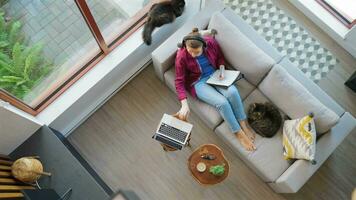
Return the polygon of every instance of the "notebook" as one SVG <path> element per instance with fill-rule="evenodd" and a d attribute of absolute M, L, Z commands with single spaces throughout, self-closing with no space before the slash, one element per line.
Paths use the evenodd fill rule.
<path fill-rule="evenodd" d="M 207 81 L 208 84 L 221 86 L 225 87 L 229 87 L 231 85 L 235 82 L 243 78 L 243 74 L 239 71 L 233 70 L 224 70 L 224 79 L 220 80 L 219 78 L 220 72 L 220 70 L 216 70 Z"/>

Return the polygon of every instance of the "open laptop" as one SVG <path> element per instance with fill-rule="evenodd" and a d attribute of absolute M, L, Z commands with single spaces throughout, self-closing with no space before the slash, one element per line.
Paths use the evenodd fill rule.
<path fill-rule="evenodd" d="M 183 148 L 182 147 L 186 145 L 190 135 L 193 125 L 187 122 L 177 119 L 177 118 L 167 114 L 164 114 L 159 124 L 155 134 L 153 137 L 154 139 L 172 147 L 180 150 Z"/>

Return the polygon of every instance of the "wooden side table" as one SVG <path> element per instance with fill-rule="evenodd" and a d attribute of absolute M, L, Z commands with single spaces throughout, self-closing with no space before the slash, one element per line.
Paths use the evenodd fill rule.
<path fill-rule="evenodd" d="M 188 167 L 191 172 L 192 176 L 201 184 L 206 185 L 213 185 L 221 182 L 226 179 L 229 173 L 229 163 L 226 159 L 224 155 L 222 150 L 217 146 L 213 144 L 205 144 L 196 149 L 191 155 L 188 160 Z M 209 170 L 210 167 L 216 165 L 222 165 L 220 164 L 225 164 L 225 170 L 224 174 L 220 176 L 216 176 L 210 173 Z M 206 166 L 206 170 L 203 172 L 199 172 L 196 168 L 196 167 L 199 162 L 203 162 Z M 202 158 L 201 156 L 205 154 L 210 154 L 215 156 L 215 160 L 207 160 Z"/>

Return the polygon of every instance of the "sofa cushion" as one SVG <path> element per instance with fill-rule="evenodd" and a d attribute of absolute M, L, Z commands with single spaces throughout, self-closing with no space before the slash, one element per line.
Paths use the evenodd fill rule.
<path fill-rule="evenodd" d="M 304 74 L 297 66 L 290 62 L 291 61 L 287 58 L 289 57 L 284 57 L 279 64 L 281 66 L 299 82 L 302 83 L 305 88 L 324 104 L 324 105 L 332 110 L 339 116 L 343 115 L 345 112 L 344 108 L 343 108 L 331 97 L 315 83 Z"/>
<path fill-rule="evenodd" d="M 235 83 L 235 85 L 238 89 L 241 99 L 244 100 L 256 87 L 247 80 L 245 79 L 247 78 L 243 78 L 241 79 Z M 225 63 L 226 69 L 233 70 L 235 70 L 232 66 L 231 64 L 226 61 Z"/>
<path fill-rule="evenodd" d="M 239 31 L 237 27 L 235 26 L 220 13 L 215 13 L 212 17 L 209 24 L 209 29 L 213 28 L 217 30 L 216 39 L 220 45 L 220 46 L 225 57 L 236 69 L 241 71 L 249 82 L 255 85 L 257 85 L 269 71 L 275 62 L 270 56 L 265 53 L 243 34 Z"/>
<path fill-rule="evenodd" d="M 226 122 L 223 122 L 215 131 L 219 137 L 221 137 L 239 156 L 248 166 L 266 182 L 272 182 L 279 178 L 280 175 L 290 166 L 290 162 L 289 162 L 283 158 L 282 133 L 282 128 L 271 138 L 264 138 L 257 134 L 254 142 L 257 148 L 257 150 L 253 152 L 246 151 L 237 139 L 235 135 L 230 131 Z M 256 88 L 244 101 L 245 110 L 247 111 L 249 105 L 256 102 L 261 103 L 270 101 Z"/>
<path fill-rule="evenodd" d="M 272 69 L 267 76 L 261 83 L 258 87 L 270 100 L 286 114 L 293 119 L 300 118 L 306 115 L 310 112 L 314 112 L 314 117 L 316 128 L 316 130 L 319 135 L 326 132 L 338 122 L 339 116 L 334 112 L 328 108 L 312 95 L 308 90 L 286 71 L 282 66 L 276 65 Z"/>
<path fill-rule="evenodd" d="M 190 108 L 199 115 L 202 119 L 210 128 L 215 129 L 217 125 L 221 123 L 223 120 L 222 118 L 215 108 L 197 99 L 194 99 L 188 92 L 188 101 L 190 105 Z M 235 84 L 239 91 L 240 95 L 242 99 L 245 99 L 256 87 L 254 86 L 246 80 L 242 79 L 238 81 Z M 175 86 L 174 79 L 175 81 L 175 69 L 176 68 L 172 67 L 164 74 L 164 78 L 167 85 L 171 90 L 175 92 L 176 91 Z"/>
<path fill-rule="evenodd" d="M 244 100 L 256 87 L 250 83 L 245 79 L 241 79 L 235 83 L 235 85 L 237 88 L 239 92 L 241 99 Z"/>

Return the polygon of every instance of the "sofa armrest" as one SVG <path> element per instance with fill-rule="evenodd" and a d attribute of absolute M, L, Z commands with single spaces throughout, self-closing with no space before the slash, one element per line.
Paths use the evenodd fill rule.
<path fill-rule="evenodd" d="M 312 165 L 309 161 L 302 160 L 298 160 L 293 163 L 275 182 L 269 184 L 276 192 L 281 193 L 294 193 L 298 191 L 309 179 L 319 168 L 324 162 L 334 151 L 341 143 L 347 135 L 351 133 L 356 131 L 356 120 L 349 112 L 345 112 L 342 116 L 337 124 L 331 129 L 329 133 L 324 134 L 321 138 L 318 139 L 316 146 L 316 155 L 315 159 L 318 163 L 316 165 Z"/>
<path fill-rule="evenodd" d="M 205 4 L 207 6 L 191 18 L 187 20 L 187 22 L 172 35 L 156 49 L 151 54 L 154 67 L 156 73 L 159 78 L 164 82 L 164 74 L 170 67 L 174 65 L 175 58 L 175 54 L 177 50 L 177 44 L 182 41 L 183 37 L 192 31 L 192 27 L 196 27 L 200 29 L 205 29 L 210 21 L 210 18 L 213 12 L 222 11 L 224 7 L 223 3 L 219 1 L 212 1 L 207 0 Z"/>

